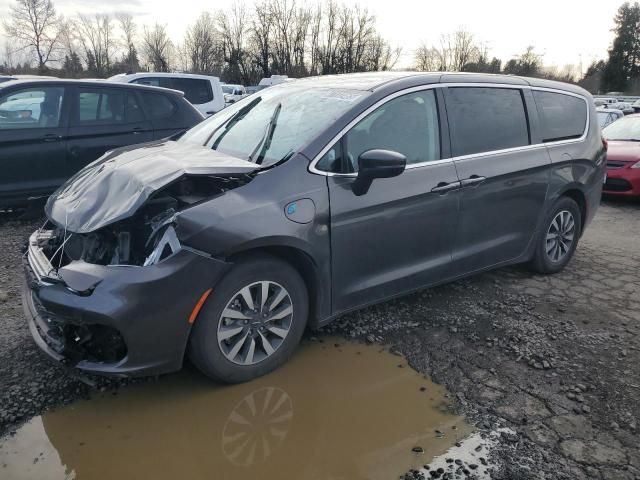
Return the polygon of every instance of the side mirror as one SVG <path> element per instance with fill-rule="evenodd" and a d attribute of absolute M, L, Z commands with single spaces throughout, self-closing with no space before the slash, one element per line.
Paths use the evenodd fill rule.
<path fill-rule="evenodd" d="M 358 174 L 356 180 L 352 185 L 352 189 L 355 195 L 359 196 L 367 193 L 373 180 L 377 178 L 389 178 L 397 176 L 404 172 L 406 165 L 406 157 L 398 152 L 380 149 L 374 149 L 363 152 L 358 159 Z"/>

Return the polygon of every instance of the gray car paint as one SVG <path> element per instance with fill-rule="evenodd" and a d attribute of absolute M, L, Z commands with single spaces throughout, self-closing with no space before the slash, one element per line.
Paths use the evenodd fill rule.
<path fill-rule="evenodd" d="M 370 94 L 355 105 L 321 135 L 302 147 L 289 161 L 258 173 L 251 182 L 177 214 L 177 233 L 192 260 L 182 268 L 211 270 L 188 278 L 189 292 L 185 292 L 178 276 L 172 281 L 172 262 L 160 262 L 164 281 L 146 284 L 147 267 L 132 267 L 112 276 L 113 267 L 80 266 L 74 273 L 77 282 L 89 282 L 80 278 L 83 273 L 108 277 L 96 286 L 93 295 L 79 299 L 60 285 L 42 286 L 26 296 L 27 306 L 32 295 L 52 309 L 101 309 L 99 315 L 119 319 L 116 324 L 129 330 L 137 345 L 145 345 L 145 361 L 101 368 L 108 373 L 144 373 L 175 370 L 181 364 L 188 327 L 184 320 L 201 292 L 220 281 L 226 268 L 240 256 L 265 251 L 292 263 L 305 279 L 310 295 L 311 309 L 310 326 L 319 326 L 349 310 L 496 266 L 530 260 L 544 215 L 561 194 L 569 194 L 585 204 L 585 225 L 592 217 L 598 205 L 604 171 L 604 151 L 594 113 L 586 140 L 560 142 L 515 152 L 480 155 L 468 160 L 454 160 L 407 170 L 398 177 L 374 180 L 369 192 L 357 198 L 349 188 L 354 178 L 311 173 L 308 165 L 359 115 L 383 98 L 409 88 L 450 83 L 488 83 L 552 88 L 576 93 L 590 100 L 590 95 L 578 87 L 541 80 L 474 74 L 361 74 L 301 80 L 310 86 L 334 86 L 371 90 Z M 458 181 L 475 172 L 487 177 L 487 183 L 437 196 L 428 190 L 442 181 Z M 287 217 L 286 206 L 306 198 L 314 204 L 315 218 L 305 224 Z M 149 337 L 146 322 L 139 325 L 132 311 L 164 297 L 151 307 L 162 330 Z M 533 139 L 539 138 L 536 110 L 527 95 Z M 482 206 L 501 218 L 495 231 L 479 220 L 488 218 Z M 165 313 L 161 307 L 184 293 L 186 300 Z M 168 347 L 166 336 L 179 332 L 177 345 Z M 130 274 L 135 288 L 127 288 Z"/>

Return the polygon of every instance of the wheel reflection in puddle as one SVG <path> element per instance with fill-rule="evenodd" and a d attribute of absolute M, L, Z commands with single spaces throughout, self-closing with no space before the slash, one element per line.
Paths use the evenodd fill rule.
<path fill-rule="evenodd" d="M 273 387 L 265 387 L 252 392 L 241 400 L 235 407 L 224 426 L 222 440 L 222 446 L 225 457 L 235 465 L 244 466 L 249 466 L 265 461 L 271 454 L 275 450 L 281 446 L 290 428 L 294 413 L 292 400 L 286 392 L 279 388 Z"/>

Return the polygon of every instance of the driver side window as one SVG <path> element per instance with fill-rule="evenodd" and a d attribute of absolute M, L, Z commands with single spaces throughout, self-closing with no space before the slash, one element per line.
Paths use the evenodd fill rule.
<path fill-rule="evenodd" d="M 400 96 L 384 104 L 369 114 L 352 128 L 342 139 L 343 145 L 340 141 L 324 155 L 316 166 L 320 170 L 336 173 L 357 173 L 359 156 L 366 151 L 373 149 L 383 149 L 399 152 L 407 158 L 407 165 L 431 161 L 440 159 L 440 133 L 436 100 L 434 90 L 430 89 Z"/>
<path fill-rule="evenodd" d="M 64 87 L 33 87 L 8 94 L 0 98 L 0 129 L 14 129 L 55 128 L 59 127 L 64 91 Z"/>

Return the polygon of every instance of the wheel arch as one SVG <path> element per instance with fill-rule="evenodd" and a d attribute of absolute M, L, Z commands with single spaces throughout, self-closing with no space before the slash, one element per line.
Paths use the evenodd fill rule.
<path fill-rule="evenodd" d="M 554 202 L 558 199 L 562 197 L 566 197 L 570 198 L 576 202 L 580 210 L 581 220 L 581 227 L 580 236 L 583 234 L 586 220 L 587 218 L 587 205 L 586 196 L 582 189 L 577 185 L 567 186 L 567 188 L 563 189 Z"/>
<path fill-rule="evenodd" d="M 316 327 L 320 321 L 330 315 L 330 282 L 323 279 L 323 273 L 318 263 L 309 252 L 302 248 L 290 244 L 276 243 L 264 243 L 247 247 L 233 252 L 226 259 L 231 263 L 253 256 L 266 255 L 274 257 L 291 265 L 301 276 L 306 286 L 309 300 L 309 313 L 308 326 Z"/>

